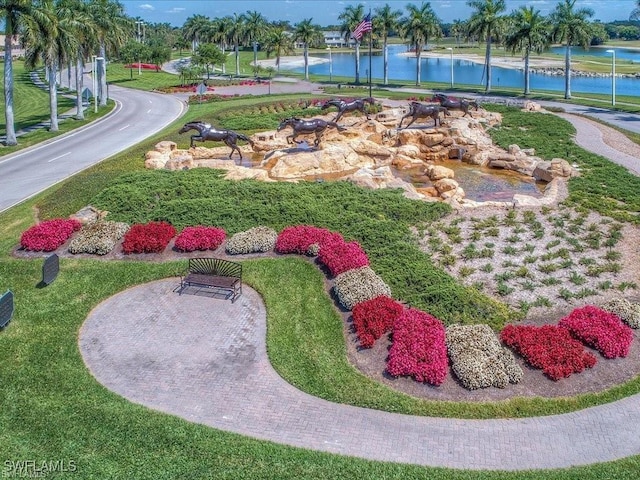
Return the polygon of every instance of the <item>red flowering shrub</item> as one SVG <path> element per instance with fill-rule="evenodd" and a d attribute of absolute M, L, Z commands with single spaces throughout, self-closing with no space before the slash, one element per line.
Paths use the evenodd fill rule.
<path fill-rule="evenodd" d="M 545 325 L 540 327 L 524 325 L 507 325 L 502 331 L 500 337 L 504 343 L 518 352 L 532 366 L 543 370 L 546 375 L 554 381 L 582 371 L 595 365 L 596 359 L 594 355 L 584 350 L 584 346 L 572 337 L 567 329 L 556 325 Z"/>
<path fill-rule="evenodd" d="M 22 233 L 20 243 L 22 247 L 27 250 L 49 252 L 55 250 L 65 243 L 71 236 L 76 231 L 80 230 L 82 224 L 78 221 L 73 219 L 65 219 L 59 218 L 41 222 L 37 225 L 31 227 Z"/>
<path fill-rule="evenodd" d="M 150 222 L 146 224 L 134 224 L 126 234 L 124 238 L 122 247 L 125 254 L 138 253 L 159 253 L 163 251 L 171 240 L 176 234 L 175 228 L 170 224 L 166 222 Z"/>
<path fill-rule="evenodd" d="M 627 357 L 633 337 L 632 330 L 626 325 L 614 314 L 593 306 L 587 306 L 574 309 L 570 314 L 559 321 L 558 325 L 567 328 L 573 336 L 596 349 L 606 358 Z"/>
<path fill-rule="evenodd" d="M 416 309 L 405 309 L 395 322 L 393 329 L 393 343 L 390 350 L 387 366 L 387 372 L 393 376 L 410 375 L 418 382 L 427 382 L 434 385 L 441 385 L 445 380 L 448 369 L 448 361 L 445 337 L 445 329 L 441 321 L 429 314 Z"/>
<path fill-rule="evenodd" d="M 341 239 L 336 239 L 326 240 L 320 245 L 320 249 L 318 257 L 319 262 L 324 265 L 329 269 L 331 275 L 335 276 L 346 271 L 366 266 L 369 266 L 369 260 L 366 254 L 358 242 L 345 242 Z"/>
<path fill-rule="evenodd" d="M 404 309 L 403 305 L 389 297 L 385 296 L 378 296 L 378 297 L 356 304 L 353 309 L 353 323 L 362 348 L 371 348 L 377 339 L 391 330 L 396 319 L 400 316 Z"/>
<path fill-rule="evenodd" d="M 293 253 L 306 255 L 313 252 L 309 249 L 313 245 L 321 246 L 325 241 L 330 240 L 336 241 L 337 240 L 344 241 L 339 233 L 335 233 L 323 228 L 319 228 L 314 226 L 305 225 L 289 226 L 282 230 L 278 236 L 275 249 L 279 253 Z"/>
<path fill-rule="evenodd" d="M 191 252 L 197 250 L 214 250 L 218 248 L 225 239 L 226 235 L 225 230 L 215 227 L 193 226 L 184 228 L 176 239 L 174 244 L 176 249 L 185 252 Z"/>

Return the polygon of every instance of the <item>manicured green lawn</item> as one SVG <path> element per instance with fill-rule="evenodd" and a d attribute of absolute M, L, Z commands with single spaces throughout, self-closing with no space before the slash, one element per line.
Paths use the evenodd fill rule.
<path fill-rule="evenodd" d="M 404 199 L 395 192 L 363 192 L 347 185 L 312 184 L 272 186 L 255 182 L 230 183 L 222 181 L 212 172 L 144 172 L 141 155 L 159 140 L 170 137 L 177 124 L 141 146 L 105 162 L 0 215 L 0 287 L 14 290 L 18 307 L 10 327 L 0 333 L 0 439 L 6 459 L 68 459 L 77 462 L 77 478 L 307 478 L 566 479 L 636 478 L 640 465 L 640 456 L 600 465 L 555 471 L 515 473 L 469 472 L 372 462 L 280 446 L 193 424 L 130 403 L 100 386 L 83 364 L 77 346 L 77 332 L 89 312 L 98 302 L 130 286 L 174 275 L 184 267 L 184 262 L 157 263 L 62 260 L 60 277 L 49 287 L 37 289 L 42 261 L 11 258 L 10 252 L 18 242 L 20 233 L 34 223 L 33 208 L 38 206 L 42 218 L 66 215 L 93 201 L 130 220 L 169 218 L 180 226 L 201 219 L 235 231 L 267 223 L 279 228 L 306 220 L 341 232 L 362 242 L 372 259 L 374 269 L 388 281 L 399 298 L 411 290 L 403 283 L 400 262 L 423 262 L 420 267 L 446 281 L 415 249 L 405 230 L 417 220 L 428 222 L 444 213 Z M 320 271 L 304 260 L 286 259 L 245 261 L 246 281 L 262 294 L 268 309 L 268 350 L 273 364 L 289 382 L 324 398 L 389 410 L 428 415 L 479 418 L 547 414 L 578 409 L 640 392 L 640 379 L 603 393 L 559 400 L 525 399 L 489 404 L 472 404 L 421 401 L 393 391 L 360 375 L 346 360 L 341 321 L 323 290 Z M 615 206 L 604 203 L 597 207 L 624 216 L 637 207 L 631 193 L 640 187 L 635 179 L 618 184 L 622 171 L 562 140 L 557 148 L 568 149 L 572 159 L 585 166 L 585 174 L 575 192 L 572 181 L 572 201 L 580 208 L 596 203 L 602 172 L 609 172 L 612 184 L 610 198 L 617 200 Z M 539 122 L 505 110 L 505 127 L 495 133 L 499 142 L 511 142 L 517 136 L 522 147 L 541 140 L 518 129 L 519 122 Z M 253 107 L 256 99 L 243 99 L 192 107 L 187 118 L 225 117 L 224 109 Z M 558 136 L 572 133 L 561 120 L 549 126 Z M 213 216 L 209 204 L 238 217 Z M 432 301 L 441 301 L 448 289 L 432 290 Z M 538 152 L 543 155 L 556 153 L 551 146 Z M 486 314 L 475 312 L 477 321 L 486 321 Z M 191 211 L 204 213 L 192 218 Z M 236 211 L 225 208 L 232 202 Z"/>

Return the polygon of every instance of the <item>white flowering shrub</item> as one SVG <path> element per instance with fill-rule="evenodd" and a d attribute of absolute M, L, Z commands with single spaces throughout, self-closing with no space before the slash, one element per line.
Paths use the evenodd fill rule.
<path fill-rule="evenodd" d="M 336 276 L 334 283 L 334 290 L 340 303 L 348 310 L 352 310 L 355 305 L 382 295 L 391 297 L 391 289 L 369 266 L 348 270 Z"/>
<path fill-rule="evenodd" d="M 472 390 L 480 388 L 493 387 L 504 388 L 510 383 L 517 383 L 522 379 L 523 371 L 517 363 L 511 351 L 503 347 L 490 327 L 484 324 L 476 325 L 451 325 L 446 330 L 446 343 L 453 371 L 465 388 Z"/>
<path fill-rule="evenodd" d="M 265 252 L 269 251 L 274 249 L 278 235 L 275 230 L 264 226 L 252 228 L 246 231 L 237 233 L 227 240 L 225 248 L 227 253 L 232 255 Z"/>
<path fill-rule="evenodd" d="M 640 328 L 640 304 L 631 302 L 623 298 L 614 298 L 604 303 L 601 307 L 602 309 L 614 314 L 617 316 L 630 327 L 634 329 Z"/>
<path fill-rule="evenodd" d="M 125 234 L 129 229 L 129 225 L 121 222 L 107 221 L 98 221 L 84 226 L 70 244 L 68 250 L 72 254 L 86 253 L 91 254 L 104 255 L 112 251 L 116 244 Z"/>

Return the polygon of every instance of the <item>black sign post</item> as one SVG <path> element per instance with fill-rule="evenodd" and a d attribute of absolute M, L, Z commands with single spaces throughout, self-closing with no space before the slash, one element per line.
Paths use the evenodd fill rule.
<path fill-rule="evenodd" d="M 0 329 L 4 328 L 8 324 L 12 317 L 14 312 L 14 298 L 13 293 L 9 290 L 0 297 Z"/>
<path fill-rule="evenodd" d="M 46 286 L 52 283 L 56 278 L 59 272 L 59 259 L 58 255 L 54 253 L 45 259 L 42 270 L 42 284 Z"/>

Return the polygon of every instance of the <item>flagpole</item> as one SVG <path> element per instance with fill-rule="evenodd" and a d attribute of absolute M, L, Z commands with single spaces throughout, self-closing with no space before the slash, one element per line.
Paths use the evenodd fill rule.
<path fill-rule="evenodd" d="M 372 98 L 372 27 L 369 33 L 369 97 Z M 371 9 L 369 12 L 369 17 L 371 20 Z"/>

